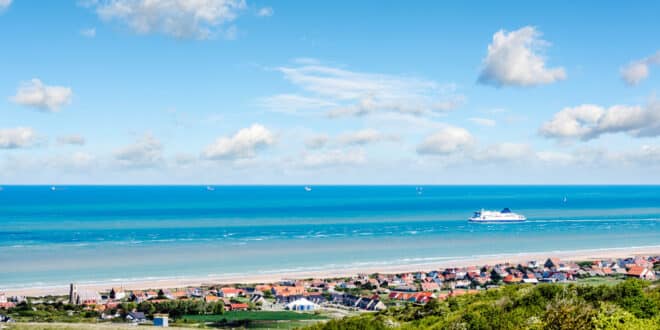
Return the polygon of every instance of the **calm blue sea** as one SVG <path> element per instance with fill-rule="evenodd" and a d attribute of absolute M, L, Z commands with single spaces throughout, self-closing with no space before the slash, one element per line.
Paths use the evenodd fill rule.
<path fill-rule="evenodd" d="M 151 278 L 197 277 L 244 273 L 269 273 L 367 266 L 413 264 L 485 255 L 660 245 L 660 186 L 425 186 L 420 195 L 415 186 L 315 186 L 309 193 L 300 186 L 218 186 L 211 192 L 204 186 L 60 186 L 53 192 L 49 186 L 4 186 L 0 193 L 0 288 L 59 285 L 71 282 L 124 281 Z M 477 209 L 500 209 L 506 206 L 529 217 L 528 223 L 503 225 L 471 224 L 465 220 Z"/>

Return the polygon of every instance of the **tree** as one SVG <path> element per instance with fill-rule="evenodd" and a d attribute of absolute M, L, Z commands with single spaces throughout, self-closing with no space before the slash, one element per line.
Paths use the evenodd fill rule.
<path fill-rule="evenodd" d="M 568 298 L 558 297 L 548 305 L 545 315 L 545 323 L 547 329 L 558 330 L 583 330 L 592 329 L 591 319 L 595 314 L 592 307 L 582 300 L 575 298 Z"/>
<path fill-rule="evenodd" d="M 213 308 L 213 314 L 219 315 L 224 313 L 224 303 L 222 302 L 215 302 Z"/>

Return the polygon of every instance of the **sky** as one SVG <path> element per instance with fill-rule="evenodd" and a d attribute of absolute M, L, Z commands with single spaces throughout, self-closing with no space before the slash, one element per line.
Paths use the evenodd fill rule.
<path fill-rule="evenodd" d="M 527 184 L 660 184 L 660 100 L 656 97 L 660 81 L 660 2 L 615 3 L 560 1 L 527 3 L 518 1 L 341 1 L 161 0 L 74 0 L 68 1 L 0 0 L 0 184 Z"/>

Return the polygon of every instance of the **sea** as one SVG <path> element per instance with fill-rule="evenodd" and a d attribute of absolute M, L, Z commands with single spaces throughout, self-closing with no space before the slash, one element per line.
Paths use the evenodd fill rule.
<path fill-rule="evenodd" d="M 153 279 L 195 278 L 249 274 L 268 274 L 424 264 L 479 257 L 526 253 L 563 252 L 593 249 L 603 250 L 660 245 L 660 186 L 313 186 L 309 192 L 302 186 L 285 186 L 2 186 L 0 193 L 0 289 L 65 285 L 69 283 L 120 282 Z M 488 224 L 468 223 L 467 218 L 481 208 L 498 210 L 507 207 L 528 217 L 526 224 Z"/>

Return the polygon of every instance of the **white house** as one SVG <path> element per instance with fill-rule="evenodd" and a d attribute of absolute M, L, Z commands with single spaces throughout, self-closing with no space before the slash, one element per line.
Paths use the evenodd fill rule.
<path fill-rule="evenodd" d="M 310 301 L 305 298 L 300 298 L 284 306 L 286 310 L 297 311 L 313 311 L 319 309 L 320 307 L 319 305 L 314 303 Z"/>

